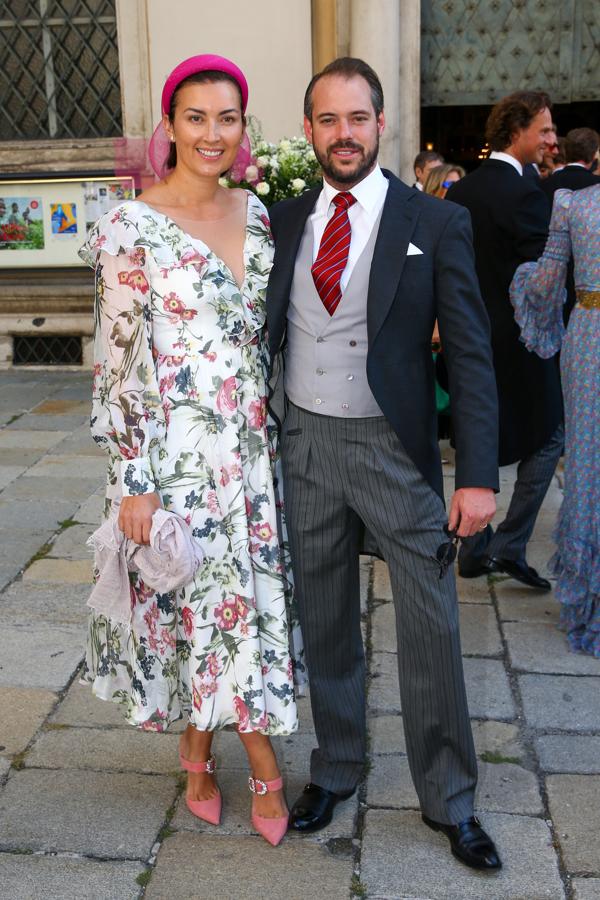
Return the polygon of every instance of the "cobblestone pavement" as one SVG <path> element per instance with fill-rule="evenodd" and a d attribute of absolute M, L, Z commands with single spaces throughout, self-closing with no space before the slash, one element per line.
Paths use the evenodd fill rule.
<path fill-rule="evenodd" d="M 76 678 L 82 655 L 91 562 L 83 542 L 99 521 L 104 462 L 88 434 L 89 377 L 74 373 L 13 371 L 0 374 L 0 896 L 9 900 L 52 898 L 80 900 L 196 900 L 230 898 L 418 898 L 422 900 L 546 900 L 600 898 L 600 661 L 571 654 L 556 627 L 557 609 L 552 597 L 536 594 L 505 578 L 459 582 L 465 671 L 480 768 L 478 811 L 506 860 L 502 873 L 484 876 L 467 869 L 451 857 L 445 840 L 422 826 L 407 765 L 397 682 L 391 593 L 385 565 L 367 560 L 362 565 L 369 672 L 370 765 L 358 796 L 338 806 L 330 828 L 312 837 L 290 836 L 274 850 L 251 830 L 244 758 L 235 734 L 219 734 L 220 781 L 225 798 L 223 825 L 215 829 L 191 817 L 182 801 L 183 781 L 177 770 L 177 734 L 149 735 L 127 727 L 114 706 L 95 700 Z M 290 800 L 304 785 L 313 737 L 308 701 L 302 699 L 300 734 L 277 742 Z M 561 500 L 558 480 L 551 488 L 531 544 L 530 562 L 543 570 L 551 552 L 550 532 Z M 504 469 L 500 509 L 506 506 L 514 473 Z M 452 462 L 445 466 L 448 491 L 452 489 Z"/>

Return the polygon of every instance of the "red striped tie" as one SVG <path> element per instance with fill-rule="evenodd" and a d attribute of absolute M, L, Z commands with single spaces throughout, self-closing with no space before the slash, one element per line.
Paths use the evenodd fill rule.
<path fill-rule="evenodd" d="M 348 215 L 348 209 L 356 202 L 356 198 L 349 192 L 340 192 L 332 199 L 336 208 L 333 215 L 329 220 L 324 231 L 317 257 L 311 269 L 316 289 L 329 315 L 333 315 L 341 299 L 342 294 L 340 284 L 342 274 L 347 264 L 351 238 L 351 227 Z"/>

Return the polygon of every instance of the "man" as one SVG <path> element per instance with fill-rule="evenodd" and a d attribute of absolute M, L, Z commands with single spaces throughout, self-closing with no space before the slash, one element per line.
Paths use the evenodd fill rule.
<path fill-rule="evenodd" d="M 422 192 L 428 175 L 431 169 L 444 163 L 444 158 L 438 153 L 434 151 L 421 151 L 416 157 L 413 165 L 415 176 L 415 182 L 412 186 Z"/>
<path fill-rule="evenodd" d="M 454 546 L 443 529 L 446 522 L 436 424 L 434 377 L 429 341 L 437 318 L 446 351 L 457 436 L 457 488 L 450 507 L 449 527 L 466 536 L 486 527 L 495 510 L 497 413 L 487 317 L 479 295 L 473 263 L 468 216 L 462 209 L 412 190 L 377 165 L 379 137 L 385 127 L 382 87 L 374 71 L 360 59 L 336 59 L 311 81 L 305 97 L 305 130 L 324 172 L 323 187 L 272 207 L 271 218 L 277 249 L 267 297 L 268 325 L 274 369 L 282 372 L 288 405 L 279 411 L 288 532 L 311 684 L 311 700 L 318 744 L 311 757 L 311 781 L 291 811 L 291 828 L 313 832 L 329 823 L 335 803 L 353 794 L 366 761 L 365 660 L 360 628 L 359 549 L 362 524 L 375 534 L 390 570 L 398 630 L 398 659 L 408 758 L 426 824 L 448 835 L 453 852 L 468 865 L 490 869 L 501 866 L 495 847 L 472 814 L 476 767 L 462 671 L 452 559 Z"/>
<path fill-rule="evenodd" d="M 522 176 L 533 180 L 540 188 L 544 179 L 554 172 L 554 160 L 560 153 L 558 141 L 556 124 L 552 121 L 551 128 L 545 135 L 545 148 L 540 162 L 527 162 L 523 167 Z"/>
<path fill-rule="evenodd" d="M 579 190 L 600 183 L 600 176 L 592 174 L 591 170 L 599 151 L 600 139 L 597 132 L 589 128 L 577 128 L 568 132 L 565 143 L 566 166 L 549 177 L 543 184 L 543 189 L 552 202 L 556 190 L 560 189 Z"/>
<path fill-rule="evenodd" d="M 476 170 L 448 190 L 448 198 L 470 210 L 473 229 L 476 266 L 482 295 L 491 321 L 492 344 L 499 403 L 500 446 L 498 463 L 501 467 L 519 461 L 517 479 L 507 515 L 494 534 L 490 526 L 482 535 L 463 542 L 459 554 L 459 573 L 464 577 L 474 577 L 494 571 L 504 572 L 524 584 L 547 592 L 551 584 L 526 563 L 526 549 L 539 511 L 562 451 L 563 441 L 561 389 L 556 359 L 545 360 L 526 350 L 522 343 L 509 298 L 509 287 L 517 266 L 525 261 L 536 260 L 543 252 L 548 232 L 550 209 L 545 195 L 535 182 L 521 176 L 527 163 L 539 163 L 554 135 L 548 94 L 523 91 L 507 96 L 492 109 L 486 127 L 486 138 L 492 150 L 489 158 Z"/>

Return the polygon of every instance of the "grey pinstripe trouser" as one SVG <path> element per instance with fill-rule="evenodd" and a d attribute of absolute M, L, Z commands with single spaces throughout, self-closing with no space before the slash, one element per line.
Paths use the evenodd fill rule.
<path fill-rule="evenodd" d="M 409 764 L 423 812 L 439 822 L 456 823 L 472 814 L 477 771 L 463 677 L 454 576 L 451 568 L 441 580 L 434 553 L 446 539 L 442 529 L 447 517 L 441 501 L 413 464 L 385 418 L 348 419 L 319 416 L 290 405 L 281 433 L 285 503 L 291 553 L 310 678 L 312 708 L 318 744 L 311 757 L 311 780 L 335 793 L 354 789 L 361 775 L 366 755 L 365 660 L 360 628 L 359 561 L 360 521 L 374 534 L 389 566 L 396 614 L 400 689 Z"/>

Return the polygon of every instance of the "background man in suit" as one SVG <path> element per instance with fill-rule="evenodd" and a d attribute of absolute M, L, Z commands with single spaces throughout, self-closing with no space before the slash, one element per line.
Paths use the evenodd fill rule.
<path fill-rule="evenodd" d="M 509 298 L 509 287 L 517 266 L 526 261 L 537 259 L 543 253 L 548 231 L 550 205 L 540 187 L 530 179 L 521 176 L 526 163 L 539 163 L 548 143 L 554 136 L 548 95 L 542 92 L 517 92 L 501 100 L 491 111 L 486 128 L 486 137 L 492 149 L 490 156 L 480 167 L 450 188 L 447 198 L 466 207 L 471 213 L 477 274 L 491 324 L 492 344 L 499 403 L 500 446 L 498 463 L 502 466 L 519 461 L 518 475 L 507 515 L 494 534 L 489 526 L 482 535 L 463 541 L 459 554 L 459 573 L 466 578 L 501 570 L 523 583 L 542 590 L 551 590 L 550 582 L 540 576 L 526 561 L 526 548 L 540 508 L 555 470 L 563 446 L 562 405 L 559 370 L 555 359 L 545 360 L 526 350 L 520 339 Z"/>
<path fill-rule="evenodd" d="M 600 183 L 600 177 L 590 171 L 598 155 L 600 144 L 600 138 L 597 132 L 590 128 L 577 128 L 568 132 L 565 141 L 566 166 L 550 176 L 542 183 L 542 188 L 552 202 L 556 190 L 560 189 L 579 190 Z"/>
<path fill-rule="evenodd" d="M 431 169 L 444 163 L 444 158 L 438 153 L 434 151 L 427 151 L 420 151 L 415 158 L 413 166 L 415 175 L 415 180 L 413 187 L 421 191 L 423 190 L 425 182 Z"/>
<path fill-rule="evenodd" d="M 463 678 L 452 557 L 453 545 L 446 534 L 430 340 L 436 316 L 445 346 L 456 421 L 457 463 L 456 487 L 448 522 L 464 536 L 486 527 L 495 510 L 497 412 L 487 319 L 474 272 L 468 215 L 458 207 L 414 191 L 377 166 L 379 137 L 384 128 L 383 95 L 377 74 L 362 60 L 346 58 L 334 61 L 310 83 L 305 99 L 305 130 L 324 171 L 324 187 L 274 206 L 270 214 L 277 247 L 266 305 L 272 357 L 282 362 L 287 407 L 281 437 L 285 501 L 292 559 L 311 684 L 311 699 L 318 744 L 311 757 L 311 782 L 292 809 L 291 828 L 311 832 L 329 823 L 335 803 L 353 794 L 363 769 L 366 754 L 365 663 L 361 636 L 358 557 L 362 523 L 375 534 L 390 569 L 396 611 L 401 693 L 409 762 L 426 824 L 448 835 L 453 852 L 470 866 L 492 869 L 501 866 L 495 847 L 472 814 L 476 767 Z"/>
<path fill-rule="evenodd" d="M 589 128 L 579 128 L 569 131 L 566 137 L 565 146 L 566 166 L 546 179 L 541 186 L 552 204 L 554 193 L 559 189 L 579 190 L 600 183 L 600 177 L 591 171 L 595 166 L 600 146 L 600 138 L 597 132 Z M 576 300 L 573 272 L 573 260 L 568 264 L 566 281 L 567 297 L 563 312 L 564 322 L 566 326 Z"/>

